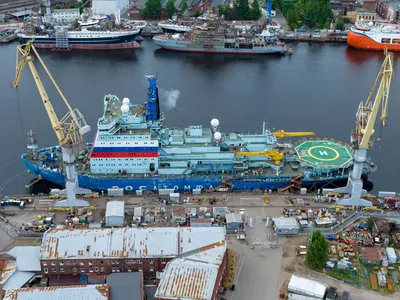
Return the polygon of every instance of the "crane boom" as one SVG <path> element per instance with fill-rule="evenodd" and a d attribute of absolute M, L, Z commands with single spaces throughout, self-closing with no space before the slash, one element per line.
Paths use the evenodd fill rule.
<path fill-rule="evenodd" d="M 67 196 L 67 200 L 56 204 L 62 206 L 87 206 L 88 202 L 76 198 L 77 191 L 84 193 L 91 192 L 80 188 L 79 189 L 76 171 L 76 159 L 75 155 L 80 153 L 85 150 L 85 143 L 82 135 L 90 131 L 90 127 L 87 125 L 83 116 L 77 109 L 73 109 L 70 105 L 41 58 L 31 41 L 17 47 L 16 70 L 15 80 L 12 85 L 16 89 L 18 86 L 25 66 L 28 64 L 50 121 L 59 143 L 65 168 L 66 177 L 65 192 Z M 39 76 L 33 61 L 33 57 L 30 52 L 33 51 L 57 90 L 59 94 L 68 108 L 68 112 L 63 118 L 59 119 L 56 114 L 48 95 Z"/>
<path fill-rule="evenodd" d="M 278 139 L 286 137 L 291 137 L 308 136 L 315 136 L 315 133 L 313 132 L 285 132 L 284 130 L 281 130 L 273 132 L 273 135 Z"/>
<path fill-rule="evenodd" d="M 17 46 L 17 58 L 16 74 L 15 79 L 12 85 L 15 89 L 18 87 L 21 77 L 23 71 L 27 63 L 28 64 L 40 95 L 53 128 L 60 144 L 64 144 L 65 140 L 65 136 L 60 123 L 50 100 L 41 80 L 35 67 L 33 62 L 33 58 L 30 53 L 32 48 L 35 48 L 30 42 L 24 45 Z M 18 62 L 19 52 L 21 54 L 21 58 Z"/>
<path fill-rule="evenodd" d="M 357 121 L 355 130 L 353 134 L 353 143 L 356 147 L 361 148 L 368 149 L 372 147 L 373 141 L 374 128 L 380 106 L 381 108 L 381 112 L 380 121 L 383 127 L 387 125 L 388 102 L 392 77 L 393 77 L 393 68 L 392 63 L 393 57 L 393 53 L 389 53 L 385 50 L 385 59 L 382 65 L 366 101 L 365 104 L 361 102 L 357 113 Z M 379 80 L 380 82 L 378 89 L 376 90 Z M 372 98 L 375 93 L 375 97 L 373 100 Z"/>
<path fill-rule="evenodd" d="M 276 150 L 272 149 L 273 150 L 267 150 L 256 152 L 251 152 L 241 151 L 235 152 L 235 156 L 264 156 L 272 158 L 275 162 L 276 164 L 280 164 L 280 163 L 284 156 L 284 154 Z"/>
<path fill-rule="evenodd" d="M 387 125 L 388 102 L 391 82 L 393 75 L 393 53 L 388 53 L 385 48 L 385 58 L 371 90 L 365 103 L 361 102 L 358 108 L 356 116 L 356 125 L 351 134 L 351 142 L 354 149 L 354 163 L 353 168 L 348 178 L 348 182 L 346 187 L 336 189 L 333 191 L 352 195 L 350 197 L 339 201 L 338 203 L 343 205 L 362 206 L 372 206 L 371 202 L 361 198 L 361 195 L 366 192 L 363 188 L 363 182 L 361 177 L 365 168 L 371 168 L 372 166 L 368 161 L 367 150 L 373 146 L 375 128 L 374 130 L 380 107 L 381 111 L 380 121 L 383 127 Z M 375 97 L 373 98 L 374 93 Z"/>

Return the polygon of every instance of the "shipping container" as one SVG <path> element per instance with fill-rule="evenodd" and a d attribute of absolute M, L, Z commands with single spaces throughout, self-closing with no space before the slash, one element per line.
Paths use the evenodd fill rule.
<path fill-rule="evenodd" d="M 325 295 L 327 287 L 327 286 L 318 282 L 306 278 L 295 276 L 297 275 L 292 275 L 291 279 L 288 286 L 288 291 L 294 293 L 306 296 L 315 297 L 313 298 L 323 299 Z"/>
<path fill-rule="evenodd" d="M 379 287 L 378 289 L 378 283 L 377 278 L 375 274 L 370 274 L 370 278 L 371 286 L 372 290 L 377 291 L 378 291 Z"/>
<path fill-rule="evenodd" d="M 122 197 L 124 194 L 124 189 L 120 188 L 110 188 L 106 190 L 108 191 L 107 192 L 108 196 L 118 197 Z"/>

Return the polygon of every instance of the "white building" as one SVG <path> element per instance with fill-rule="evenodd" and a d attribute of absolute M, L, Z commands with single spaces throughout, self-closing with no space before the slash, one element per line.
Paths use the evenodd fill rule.
<path fill-rule="evenodd" d="M 116 15 L 118 11 L 119 10 L 121 14 L 128 8 L 129 4 L 129 0 L 92 0 L 92 6 L 96 13 L 99 13 L 109 15 L 113 14 Z"/>
<path fill-rule="evenodd" d="M 122 201 L 111 201 L 107 203 L 106 212 L 106 226 L 115 226 L 119 227 L 123 226 L 124 220 L 124 202 Z"/>
<path fill-rule="evenodd" d="M 79 8 L 73 8 L 69 9 L 54 9 L 53 13 L 52 14 L 53 19 L 56 23 L 65 24 L 69 24 L 73 22 L 78 19 L 79 19 L 80 15 L 80 13 Z"/>

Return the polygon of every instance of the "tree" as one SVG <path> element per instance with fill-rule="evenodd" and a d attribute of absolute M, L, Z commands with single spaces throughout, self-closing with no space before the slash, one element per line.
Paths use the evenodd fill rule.
<path fill-rule="evenodd" d="M 340 17 L 337 17 L 336 22 L 336 27 L 335 25 L 336 30 L 344 30 L 344 21 L 342 16 L 338 16 Z"/>
<path fill-rule="evenodd" d="M 145 7 L 142 11 L 141 14 L 145 17 L 151 17 L 149 18 L 159 17 L 161 14 L 162 7 L 161 0 L 146 0 Z"/>
<path fill-rule="evenodd" d="M 168 16 L 169 19 L 170 17 L 170 20 L 176 11 L 176 8 L 174 4 L 174 1 L 172 0 L 168 0 L 166 4 L 166 12 Z"/>
<path fill-rule="evenodd" d="M 372 231 L 372 230 L 374 226 L 374 219 L 373 217 L 369 217 L 367 220 L 367 224 L 365 225 L 367 225 L 367 229 L 370 231 Z"/>
<path fill-rule="evenodd" d="M 234 3 L 234 9 L 239 19 L 249 19 L 250 15 L 250 11 L 249 2 L 248 0 L 235 0 Z"/>
<path fill-rule="evenodd" d="M 201 13 L 200 11 L 195 11 L 193 15 L 193 16 L 197 18 L 198 17 L 202 14 Z"/>
<path fill-rule="evenodd" d="M 74 4 L 74 8 L 79 8 L 81 14 L 83 11 L 83 3 L 82 2 L 78 2 Z"/>
<path fill-rule="evenodd" d="M 183 0 L 180 5 L 179 7 L 182 12 L 182 13 L 186 11 L 188 8 L 188 4 L 187 0 Z"/>
<path fill-rule="evenodd" d="M 313 234 L 312 241 L 307 250 L 306 259 L 306 263 L 309 268 L 316 270 L 321 270 L 325 265 L 328 259 L 329 243 L 319 230 L 316 230 Z"/>
<path fill-rule="evenodd" d="M 56 4 L 55 7 L 55 9 L 61 9 L 61 5 L 60 4 Z"/>
<path fill-rule="evenodd" d="M 250 18 L 249 19 L 255 20 L 259 19 L 262 15 L 262 14 L 259 2 L 258 0 L 253 0 L 249 15 Z"/>

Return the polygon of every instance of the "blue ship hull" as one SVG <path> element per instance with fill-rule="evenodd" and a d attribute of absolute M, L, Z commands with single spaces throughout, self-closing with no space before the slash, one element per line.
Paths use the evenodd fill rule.
<path fill-rule="evenodd" d="M 219 187 L 227 176 L 181 177 L 171 177 L 167 178 L 163 177 L 143 178 L 115 177 L 110 176 L 108 177 L 83 174 L 79 174 L 78 177 L 79 186 L 83 188 L 89 189 L 100 192 L 105 191 L 110 188 L 122 188 L 128 192 L 133 192 L 137 190 L 149 190 L 156 191 L 160 189 L 173 189 L 177 191 L 190 191 L 197 188 L 202 189 L 210 189 Z M 231 180 L 232 186 L 232 190 L 243 191 L 250 191 L 256 189 L 266 190 L 270 189 L 274 190 L 286 186 L 290 183 L 290 176 L 273 176 L 269 177 L 251 176 L 246 177 L 234 178 Z M 25 165 L 29 172 L 57 185 L 64 186 L 65 182 L 64 176 L 58 171 L 40 167 L 27 160 L 22 156 Z M 318 180 L 303 180 L 302 187 L 310 187 L 322 184 L 346 180 L 348 177 L 339 177 L 325 178 Z"/>

